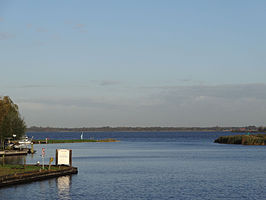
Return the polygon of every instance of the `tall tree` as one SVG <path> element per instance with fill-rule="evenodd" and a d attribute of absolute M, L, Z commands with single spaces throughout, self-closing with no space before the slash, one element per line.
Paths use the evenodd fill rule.
<path fill-rule="evenodd" d="M 0 137 L 1 147 L 4 148 L 4 140 L 9 137 L 11 137 L 15 134 L 17 139 L 18 139 L 25 135 L 26 127 L 24 120 L 21 117 L 18 110 L 18 106 L 15 104 L 13 102 L 8 96 L 4 96 L 6 97 L 0 98 Z"/>

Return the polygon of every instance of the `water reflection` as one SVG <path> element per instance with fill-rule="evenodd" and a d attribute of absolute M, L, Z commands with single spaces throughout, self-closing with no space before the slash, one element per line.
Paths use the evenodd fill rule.
<path fill-rule="evenodd" d="M 18 156 L 6 156 L 3 158 L 4 157 L 0 157 L 0 163 L 3 164 L 3 163 L 6 164 L 24 164 L 26 157 L 26 155 L 22 155 Z"/>
<path fill-rule="evenodd" d="M 72 176 L 63 176 L 58 178 L 57 179 L 57 183 L 58 195 L 59 199 L 63 199 L 66 200 L 71 199 L 70 194 L 71 177 Z"/>

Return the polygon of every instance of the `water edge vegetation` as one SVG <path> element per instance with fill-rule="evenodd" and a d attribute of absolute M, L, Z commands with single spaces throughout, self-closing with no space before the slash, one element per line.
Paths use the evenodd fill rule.
<path fill-rule="evenodd" d="M 246 135 L 237 135 L 221 136 L 213 142 L 216 142 L 214 143 L 230 144 L 234 144 L 251 145 L 266 145 L 266 134 L 248 134 Z"/>
<path fill-rule="evenodd" d="M 118 142 L 118 140 L 110 138 L 108 138 L 106 139 L 78 139 L 62 140 L 49 140 L 51 139 L 47 140 L 33 140 L 33 143 L 36 144 L 41 143 L 41 144 L 45 143 L 49 144 L 60 143 L 78 143 L 95 142 Z"/>

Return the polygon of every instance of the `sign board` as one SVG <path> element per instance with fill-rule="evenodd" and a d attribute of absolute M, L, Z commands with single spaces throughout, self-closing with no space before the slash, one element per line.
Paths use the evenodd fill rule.
<path fill-rule="evenodd" d="M 56 152 L 56 165 L 67 165 L 72 166 L 72 150 L 66 149 L 57 149 Z"/>

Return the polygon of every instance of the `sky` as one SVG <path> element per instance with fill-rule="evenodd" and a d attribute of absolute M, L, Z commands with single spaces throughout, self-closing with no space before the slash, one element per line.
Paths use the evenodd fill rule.
<path fill-rule="evenodd" d="M 266 1 L 262 0 L 114 0 L 72 0 L 48 0 L 44 1 L 28 0 L 0 0 L 0 96 L 9 96 L 19 107 L 20 112 L 28 126 L 73 127 L 130 126 L 230 126 L 265 125 L 266 107 Z"/>

